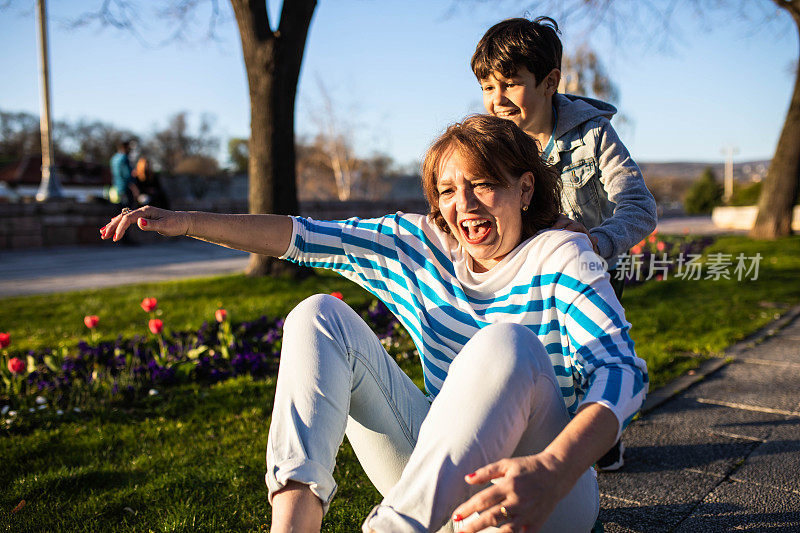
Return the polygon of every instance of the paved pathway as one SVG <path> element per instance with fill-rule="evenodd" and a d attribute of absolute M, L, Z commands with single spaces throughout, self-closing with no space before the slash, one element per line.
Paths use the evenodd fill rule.
<path fill-rule="evenodd" d="M 600 474 L 601 500 L 601 517 L 607 532 L 723 532 L 735 530 L 800 532 L 800 318 L 800 306 L 787 316 L 785 328 L 755 346 L 737 346 L 732 351 L 733 361 L 650 411 L 629 426 L 624 435 L 626 465 L 618 472 Z"/>
<path fill-rule="evenodd" d="M 154 244 L 144 244 L 137 246 L 125 246 L 108 242 L 97 246 L 79 246 L 0 252 L 0 298 L 17 295 L 45 293 L 116 286 L 128 284 L 171 279 L 209 276 L 226 273 L 241 272 L 247 264 L 248 254 L 192 239 L 170 239 Z"/>

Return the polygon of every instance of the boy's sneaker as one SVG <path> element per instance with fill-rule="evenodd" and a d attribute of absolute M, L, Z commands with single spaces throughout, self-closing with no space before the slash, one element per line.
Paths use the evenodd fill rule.
<path fill-rule="evenodd" d="M 615 471 L 621 468 L 624 464 L 624 460 L 623 456 L 625 448 L 621 440 L 618 440 L 607 453 L 598 460 L 596 464 L 599 471 Z"/>

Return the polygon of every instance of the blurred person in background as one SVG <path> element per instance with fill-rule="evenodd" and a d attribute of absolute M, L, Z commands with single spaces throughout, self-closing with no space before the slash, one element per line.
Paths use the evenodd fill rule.
<path fill-rule="evenodd" d="M 110 159 L 110 166 L 112 178 L 112 187 L 110 191 L 110 198 L 113 203 L 119 204 L 123 207 L 137 207 L 135 199 L 139 196 L 140 192 L 133 180 L 131 165 L 129 160 L 129 156 L 131 149 L 131 141 L 122 141 L 117 146 L 117 153 Z"/>
<path fill-rule="evenodd" d="M 136 199 L 139 206 L 150 205 L 161 208 L 169 209 L 169 203 L 166 195 L 161 185 L 159 177 L 153 171 L 150 162 L 145 155 L 140 156 L 132 173 L 136 179 L 136 183 L 139 193 Z"/>

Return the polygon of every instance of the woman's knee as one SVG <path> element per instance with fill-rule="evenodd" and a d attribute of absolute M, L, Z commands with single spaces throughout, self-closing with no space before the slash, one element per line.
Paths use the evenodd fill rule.
<path fill-rule="evenodd" d="M 307 326 L 316 322 L 317 318 L 331 316 L 345 309 L 351 309 L 342 300 L 328 294 L 315 294 L 298 303 L 287 316 L 284 326 L 284 332 L 289 331 L 297 327 Z"/>
<path fill-rule="evenodd" d="M 311 359 L 316 360 L 321 356 L 323 352 L 328 353 L 332 350 L 338 352 L 346 352 L 347 324 L 353 316 L 359 317 L 348 305 L 339 299 L 326 294 L 317 294 L 307 298 L 299 303 L 287 316 L 284 324 L 281 357 L 282 362 L 288 357 L 294 359 L 299 358 L 303 360 Z"/>
<path fill-rule="evenodd" d="M 479 330 L 464 347 L 454 361 L 454 365 L 465 366 L 494 375 L 502 374 L 512 376 L 521 373 L 528 375 L 532 372 L 535 376 L 552 368 L 548 354 L 538 336 L 525 326 L 512 323 L 500 323 L 489 325 Z"/>

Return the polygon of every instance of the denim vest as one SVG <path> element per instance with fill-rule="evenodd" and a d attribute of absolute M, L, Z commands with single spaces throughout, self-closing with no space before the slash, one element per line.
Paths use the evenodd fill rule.
<path fill-rule="evenodd" d="M 583 224 L 597 239 L 601 256 L 608 260 L 611 267 L 616 263 L 616 258 L 649 234 L 656 226 L 656 203 L 645 184 L 640 170 L 608 121 L 617 112 L 613 106 L 593 99 L 556 93 L 553 100 L 558 118 L 555 135 L 555 145 L 547 162 L 555 167 L 560 173 L 563 186 L 562 202 L 565 215 Z"/>
<path fill-rule="evenodd" d="M 596 120 L 582 124 L 581 128 L 571 130 L 564 136 L 556 141 L 552 164 L 560 170 L 562 185 L 562 201 L 564 212 L 571 218 L 583 224 L 588 230 L 600 225 L 602 221 L 613 216 L 615 204 L 610 201 L 601 181 L 594 143 L 591 137 L 592 130 L 600 126 Z"/>

